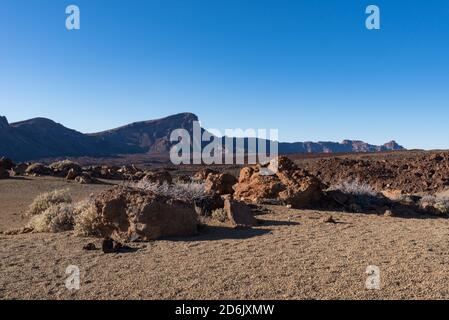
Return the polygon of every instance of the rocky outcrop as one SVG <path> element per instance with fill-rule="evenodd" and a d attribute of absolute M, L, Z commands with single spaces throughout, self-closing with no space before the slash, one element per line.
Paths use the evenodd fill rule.
<path fill-rule="evenodd" d="M 52 174 L 54 176 L 63 177 L 67 177 L 69 171 L 72 171 L 72 174 L 79 175 L 82 171 L 82 169 L 80 165 L 76 163 L 69 160 L 65 160 L 61 161 L 55 162 L 49 165 L 49 168 L 53 171 Z"/>
<path fill-rule="evenodd" d="M 234 192 L 233 186 L 239 181 L 235 177 L 229 174 L 225 173 L 209 173 L 205 181 L 205 191 L 206 193 L 222 195 L 229 194 L 233 194 Z"/>
<path fill-rule="evenodd" d="M 99 232 L 102 236 L 118 239 L 131 239 L 139 238 L 144 241 L 159 239 L 163 237 L 168 237 L 191 236 L 197 234 L 197 216 L 192 206 L 184 202 L 142 191 L 120 187 L 115 187 L 98 195 L 95 200 L 95 207 L 102 223 Z"/>
<path fill-rule="evenodd" d="M 269 165 L 273 165 L 273 161 L 278 161 L 278 169 L 276 173 L 272 175 L 265 175 L 261 172 L 264 168 L 260 165 L 246 167 L 241 170 L 238 183 L 235 188 L 235 192 L 234 197 L 237 199 L 247 201 L 254 203 L 262 203 L 268 200 L 275 200 L 285 204 L 288 204 L 295 208 L 302 208 L 309 207 L 319 202 L 323 195 L 322 191 L 323 186 L 319 180 L 314 176 L 308 173 L 306 170 L 298 168 L 291 160 L 285 157 L 280 157 L 272 161 Z"/>

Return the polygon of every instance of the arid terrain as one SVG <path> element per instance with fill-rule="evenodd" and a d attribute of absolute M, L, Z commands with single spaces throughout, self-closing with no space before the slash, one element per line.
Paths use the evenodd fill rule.
<path fill-rule="evenodd" d="M 75 236 L 74 231 L 8 234 L 8 230 L 24 227 L 30 218 L 25 216 L 30 205 L 37 196 L 48 191 L 66 189 L 75 203 L 110 189 L 112 184 L 124 184 L 119 180 L 100 179 L 94 183 L 81 184 L 61 177 L 24 175 L 0 180 L 0 289 L 0 298 L 5 299 L 449 299 L 449 269 L 445 267 L 449 262 L 449 221 L 444 214 L 411 213 L 406 214 L 402 207 L 380 208 L 393 213 L 349 212 L 343 208 L 331 210 L 319 208 L 294 209 L 297 204 L 257 204 L 258 224 L 249 228 L 236 227 L 210 220 L 199 229 L 197 235 L 163 238 L 157 240 L 129 242 L 127 249 L 107 255 L 101 250 L 102 238 Z M 65 287 L 66 269 L 69 265 L 77 265 L 82 273 L 79 291 L 70 291 Z M 365 283 L 368 276 L 365 270 L 372 265 L 380 268 L 380 290 L 366 290 Z M 313 173 L 317 161 L 340 161 L 325 159 L 296 159 L 300 167 L 308 167 Z M 250 196 L 241 179 L 235 193 Z M 448 190 L 439 186 L 434 193 L 443 198 Z M 386 161 L 388 155 L 370 155 L 377 161 Z M 86 251 L 82 248 L 89 243 L 95 244 L 97 250 Z M 292 176 L 298 177 L 300 171 L 294 169 Z M 288 176 L 278 178 L 285 184 Z M 190 168 L 181 174 L 193 174 Z"/>

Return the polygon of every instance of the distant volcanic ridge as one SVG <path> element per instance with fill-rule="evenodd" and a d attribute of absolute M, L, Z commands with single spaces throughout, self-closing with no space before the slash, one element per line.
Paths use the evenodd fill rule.
<path fill-rule="evenodd" d="M 68 128 L 47 118 L 37 118 L 9 124 L 7 118 L 0 115 L 0 156 L 5 156 L 17 161 L 24 161 L 58 157 L 99 157 L 138 154 L 168 154 L 173 144 L 170 140 L 170 136 L 173 130 L 182 128 L 192 133 L 193 122 L 198 121 L 198 117 L 191 113 L 182 113 L 159 119 L 132 123 L 118 128 L 96 133 L 86 134 Z M 394 141 L 392 141 L 380 146 L 371 145 L 361 141 L 346 140 L 341 143 L 331 142 L 305 142 L 279 143 L 279 153 L 285 154 L 298 153 L 334 153 L 357 152 L 374 152 L 398 150 L 405 149 Z"/>

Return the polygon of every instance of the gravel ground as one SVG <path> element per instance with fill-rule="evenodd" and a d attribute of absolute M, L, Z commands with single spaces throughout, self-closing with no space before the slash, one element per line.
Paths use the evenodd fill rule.
<path fill-rule="evenodd" d="M 0 235 L 0 299 L 449 299 L 449 219 L 409 219 L 346 213 L 331 213 L 337 223 L 324 223 L 319 220 L 328 213 L 267 206 L 273 213 L 258 217 L 263 224 L 251 230 L 235 230 L 217 226 L 209 226 L 196 237 L 132 244 L 130 252 L 115 254 L 103 254 L 101 250 L 85 251 L 81 247 L 90 242 L 101 245 L 100 239 L 75 237 L 71 232 L 56 234 L 28 234 L 13 236 Z M 76 201 L 108 187 L 104 185 L 83 186 L 51 178 L 33 178 L 29 180 L 16 179 L 0 181 L 0 230 L 23 226 L 26 221 L 19 217 L 38 193 L 68 186 Z M 78 265 L 81 275 L 80 290 L 70 292 L 65 286 L 68 265 Z M 367 278 L 366 269 L 370 264 L 380 268 L 380 290 L 366 290 L 365 283 Z"/>

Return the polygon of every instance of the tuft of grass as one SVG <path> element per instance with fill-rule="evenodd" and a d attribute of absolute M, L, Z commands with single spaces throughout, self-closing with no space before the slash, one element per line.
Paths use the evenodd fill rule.
<path fill-rule="evenodd" d="M 67 188 L 62 190 L 55 190 L 51 192 L 44 193 L 36 197 L 30 206 L 27 212 L 27 216 L 32 216 L 39 215 L 43 213 L 53 205 L 62 204 L 64 203 L 69 204 L 73 202 L 69 194 Z"/>
<path fill-rule="evenodd" d="M 205 183 L 187 182 L 178 181 L 172 184 L 164 183 L 160 185 L 156 183 L 153 183 L 143 180 L 134 184 L 133 187 L 135 187 L 147 191 L 149 191 L 155 194 L 189 202 L 202 197 L 205 195 Z"/>
<path fill-rule="evenodd" d="M 362 183 L 358 181 L 350 181 L 352 182 L 345 181 L 347 182 L 342 182 L 329 188 L 329 190 L 337 190 L 342 192 L 346 194 L 350 194 L 358 196 L 365 196 L 376 197 L 377 193 L 374 189 L 374 188 L 369 185 L 365 183 Z"/>

